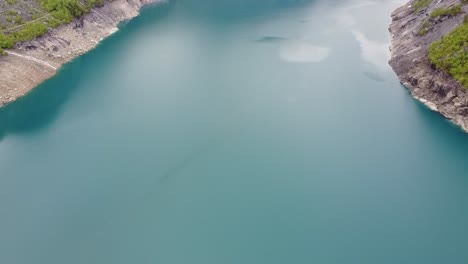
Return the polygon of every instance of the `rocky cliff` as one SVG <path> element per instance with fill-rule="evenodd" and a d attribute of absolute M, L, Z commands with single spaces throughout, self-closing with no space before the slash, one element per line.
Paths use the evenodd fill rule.
<path fill-rule="evenodd" d="M 393 20 L 389 29 L 392 35 L 391 56 L 390 64 L 398 76 L 404 86 L 408 88 L 413 97 L 417 99 L 434 111 L 438 112 L 468 132 L 468 90 L 445 72 L 438 70 L 429 62 L 428 51 L 430 44 L 439 39 L 462 24 L 465 16 L 468 12 L 468 7 L 465 0 L 412 0 L 407 4 L 397 9 L 392 15 Z M 446 10 L 457 5 L 462 9 L 454 14 L 432 17 L 434 10 Z"/>
<path fill-rule="evenodd" d="M 119 22 L 132 18 L 138 15 L 141 7 L 146 4 L 160 1 L 158 0 L 115 0 L 106 2 L 102 7 L 93 9 L 90 13 L 70 23 L 51 30 L 46 34 L 32 41 L 22 43 L 17 45 L 14 50 L 7 50 L 8 56 L 0 56 L 0 106 L 1 106 L 13 101 L 22 96 L 42 82 L 54 75 L 61 65 L 86 52 L 93 48 L 104 38 L 117 31 L 117 26 Z"/>

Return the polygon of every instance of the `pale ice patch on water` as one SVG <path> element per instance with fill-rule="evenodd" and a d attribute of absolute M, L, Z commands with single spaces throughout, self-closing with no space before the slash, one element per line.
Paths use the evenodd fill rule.
<path fill-rule="evenodd" d="M 341 27 L 348 29 L 351 29 L 356 27 L 356 20 L 354 16 L 351 12 L 354 9 L 361 8 L 374 5 L 375 3 L 371 1 L 352 1 L 346 6 L 340 7 L 337 11 L 333 16 L 336 21 L 336 26 L 332 28 Z"/>
<path fill-rule="evenodd" d="M 396 0 L 381 2 L 383 1 L 367 0 L 355 0 L 348 2 L 350 3 L 337 9 L 333 16 L 335 19 L 335 26 L 331 28 L 335 30 L 342 28 L 351 32 L 358 43 L 360 47 L 360 52 L 362 60 L 372 67 L 373 70 L 382 71 L 386 71 L 390 70 L 388 63 L 391 55 L 389 49 L 389 39 L 384 41 L 383 40 L 377 41 L 374 36 L 365 30 L 362 26 L 362 20 L 361 25 L 358 23 L 359 15 L 360 14 L 355 12 L 363 9 L 368 9 L 367 12 L 372 12 L 372 6 L 376 6 L 387 5 L 392 10 L 403 4 L 407 0 Z"/>
<path fill-rule="evenodd" d="M 391 55 L 388 47 L 388 43 L 384 42 L 383 43 L 371 40 L 363 33 L 357 30 L 351 30 L 354 36 L 358 42 L 360 46 L 361 52 L 361 56 L 364 61 L 376 67 L 380 70 L 384 71 L 389 69 L 388 61 Z"/>
<path fill-rule="evenodd" d="M 280 58 L 285 61 L 289 62 L 300 63 L 315 63 L 320 62 L 324 60 L 329 56 L 330 52 L 330 48 L 326 47 L 313 45 L 306 42 L 300 41 L 293 41 L 286 44 L 280 48 Z"/>

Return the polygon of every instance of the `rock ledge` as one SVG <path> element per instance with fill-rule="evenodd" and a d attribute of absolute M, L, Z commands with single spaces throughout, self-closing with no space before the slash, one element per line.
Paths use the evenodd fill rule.
<path fill-rule="evenodd" d="M 462 14 L 456 16 L 439 18 L 432 22 L 431 26 L 427 34 L 423 36 L 419 35 L 418 32 L 421 24 L 424 19 L 429 19 L 429 15 L 435 8 L 444 7 L 449 7 L 460 3 L 460 0 L 448 0 L 442 1 L 434 0 L 428 7 L 423 9 L 418 12 L 414 12 L 411 6 L 417 0 L 411 0 L 410 2 L 394 11 L 392 14 L 392 22 L 389 29 L 392 36 L 392 41 L 390 49 L 392 54 L 390 64 L 398 76 L 402 84 L 407 87 L 413 97 L 423 103 L 430 109 L 439 113 L 460 127 L 466 132 L 468 132 L 468 90 L 447 74 L 434 68 L 429 61 L 428 56 L 428 49 L 431 43 L 442 38 L 445 35 L 463 23 L 464 14 L 468 14 L 468 5 L 464 5 Z"/>

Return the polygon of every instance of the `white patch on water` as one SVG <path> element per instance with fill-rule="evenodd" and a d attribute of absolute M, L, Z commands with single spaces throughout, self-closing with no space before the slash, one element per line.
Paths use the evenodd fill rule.
<path fill-rule="evenodd" d="M 291 42 L 284 45 L 280 50 L 280 58 L 287 62 L 304 63 L 315 63 L 320 62 L 324 60 L 328 57 L 330 53 L 330 49 L 326 47 L 312 45 L 306 42 L 294 41 L 296 42 Z"/>
<path fill-rule="evenodd" d="M 391 54 L 389 50 L 389 40 L 374 40 L 377 38 L 369 33 L 367 27 L 363 27 L 363 21 L 358 22 L 360 17 L 358 16 L 363 13 L 363 9 L 374 6 L 385 4 L 392 10 L 403 4 L 407 0 L 394 0 L 383 3 L 381 1 L 369 0 L 354 0 L 344 7 L 340 7 L 334 15 L 336 26 L 335 24 L 334 30 L 338 30 L 340 28 L 350 31 L 358 43 L 359 43 L 361 56 L 362 60 L 372 66 L 372 70 L 383 71 L 391 70 L 388 64 Z M 372 12 L 372 9 L 367 9 L 367 12 Z"/>
<path fill-rule="evenodd" d="M 391 55 L 388 47 L 388 43 L 384 43 L 370 40 L 365 34 L 357 30 L 352 30 L 353 35 L 359 43 L 361 50 L 361 56 L 364 61 L 371 64 L 379 69 L 384 71 L 389 69 L 388 63 L 387 63 Z"/>

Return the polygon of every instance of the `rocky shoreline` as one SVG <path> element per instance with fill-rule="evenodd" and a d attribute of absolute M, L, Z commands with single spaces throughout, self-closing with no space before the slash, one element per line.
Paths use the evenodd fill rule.
<path fill-rule="evenodd" d="M 421 25 L 433 10 L 437 8 L 443 8 L 455 5 L 460 4 L 460 0 L 433 1 L 426 7 L 416 12 L 412 6 L 417 0 L 411 0 L 406 5 L 399 8 L 392 13 L 392 22 L 389 29 L 392 36 L 392 40 L 390 49 L 392 54 L 390 64 L 398 76 L 402 84 L 407 87 L 413 97 L 423 103 L 430 109 L 439 113 L 460 127 L 466 132 L 468 132 L 468 94 L 467 89 L 447 74 L 434 68 L 429 61 L 428 56 L 428 50 L 431 43 L 442 38 L 445 35 L 450 32 L 463 23 L 464 14 L 468 14 L 468 5 L 463 6 L 463 12 L 455 16 L 438 18 L 433 23 L 425 35 L 418 34 Z"/>
<path fill-rule="evenodd" d="M 0 107 L 14 101 L 27 93 L 45 80 L 55 75 L 56 71 L 64 64 L 94 48 L 102 40 L 118 30 L 117 27 L 120 22 L 130 19 L 138 15 L 141 8 L 145 5 L 152 3 L 160 2 L 160 0 L 115 0 L 106 2 L 103 6 L 94 9 L 88 14 L 70 23 L 51 30 L 46 34 L 34 40 L 19 44 L 12 50 L 5 50 L 9 55 L 0 57 Z"/>

